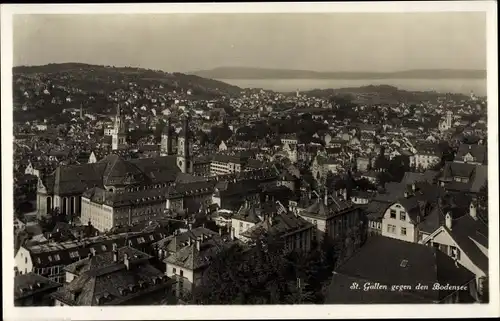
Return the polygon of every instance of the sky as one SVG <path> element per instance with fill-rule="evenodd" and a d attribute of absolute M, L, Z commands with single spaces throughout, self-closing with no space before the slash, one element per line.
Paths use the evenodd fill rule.
<path fill-rule="evenodd" d="M 430 13 L 317 13 L 279 14 L 275 13 L 231 14 L 203 14 L 81 15 L 15 15 L 13 29 L 14 65 L 41 65 L 49 63 L 76 62 L 105 65 L 140 67 L 175 72 L 185 72 L 232 66 L 327 71 L 364 71 L 385 72 L 415 69 L 486 69 L 486 13 L 458 12 Z"/>

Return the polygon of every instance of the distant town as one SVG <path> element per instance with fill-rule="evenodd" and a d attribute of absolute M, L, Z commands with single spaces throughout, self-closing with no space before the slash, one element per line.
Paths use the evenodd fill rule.
<path fill-rule="evenodd" d="M 478 95 L 409 91 L 386 85 L 336 89 L 284 92 L 257 89 L 245 89 L 200 76 L 134 68 L 67 63 L 13 68 L 14 156 L 14 198 L 15 280 L 14 297 L 16 306 L 78 306 L 235 304 L 489 303 L 488 266 L 488 206 L 487 99 Z"/>

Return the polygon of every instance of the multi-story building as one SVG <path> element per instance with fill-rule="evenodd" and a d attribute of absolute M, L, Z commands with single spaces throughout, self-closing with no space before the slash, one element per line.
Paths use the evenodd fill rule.
<path fill-rule="evenodd" d="M 111 192 L 101 188 L 96 187 L 85 192 L 82 196 L 82 201 L 81 218 L 82 222 L 90 222 L 95 228 L 101 232 L 105 232 L 109 231 L 114 227 L 132 225 L 146 222 L 157 216 L 161 216 L 167 208 L 168 199 L 167 194 L 169 187 L 164 187 L 157 189 L 130 190 L 123 192 Z"/>
<path fill-rule="evenodd" d="M 242 237 L 242 233 L 248 230 L 252 227 L 261 222 L 263 218 L 263 214 L 261 211 L 261 206 L 256 202 L 251 202 L 247 200 L 235 214 L 231 218 L 231 233 L 236 239 L 240 239 L 246 242 L 248 238 Z"/>
<path fill-rule="evenodd" d="M 479 193 L 482 187 L 487 183 L 488 175 L 488 165 L 478 165 L 466 163 L 452 162 L 446 162 L 442 173 L 438 179 L 440 186 L 451 192 L 460 192 L 474 195 Z"/>
<path fill-rule="evenodd" d="M 454 162 L 471 164 L 474 165 L 487 165 L 487 149 L 485 145 L 479 145 L 461 144 L 458 149 L 457 153 L 455 157 Z"/>
<path fill-rule="evenodd" d="M 99 254 L 90 253 L 88 257 L 69 265 L 65 269 L 67 283 L 52 294 L 56 302 L 56 306 L 105 306 L 128 305 L 147 305 L 174 302 L 170 293 L 175 282 L 151 265 L 149 261 L 152 257 L 147 254 L 130 247 L 119 247 L 113 246 L 112 251 Z"/>
<path fill-rule="evenodd" d="M 203 234 L 197 235 L 189 232 L 184 235 L 183 240 L 176 244 L 176 251 L 163 260 L 166 265 L 166 276 L 173 279 L 177 282 L 176 291 L 178 296 L 191 292 L 201 281 L 202 275 L 205 270 L 221 251 L 225 248 L 232 246 L 234 242 L 220 238 L 218 234 Z"/>
<path fill-rule="evenodd" d="M 40 275 L 31 272 L 23 275 L 16 275 L 14 279 L 14 306 L 54 306 L 54 300 L 50 296 L 56 289 L 63 285 L 61 284 L 50 280 Z"/>
<path fill-rule="evenodd" d="M 428 229 L 427 233 L 422 233 L 419 243 L 436 248 L 448 255 L 470 271 L 476 275 L 477 296 L 483 294 L 484 281 L 487 279 L 489 270 L 488 265 L 489 258 L 488 253 L 488 226 L 477 216 L 477 206 L 474 201 L 470 201 L 469 212 L 456 215 L 445 207 L 436 207 L 435 218 L 434 231 Z"/>
<path fill-rule="evenodd" d="M 437 164 L 441 161 L 441 154 L 436 145 L 428 145 L 417 148 L 415 153 L 409 157 L 410 166 L 420 169 L 427 169 Z"/>
<path fill-rule="evenodd" d="M 217 182 L 214 178 L 201 181 L 197 181 L 188 183 L 175 183 L 170 186 L 166 194 L 166 208 L 172 210 L 180 211 L 183 210 L 189 213 L 198 211 L 202 207 L 209 207 L 212 203 L 212 195 Z"/>
<path fill-rule="evenodd" d="M 362 304 L 369 302 L 376 304 L 402 304 L 455 303 L 470 303 L 474 302 L 475 285 L 473 273 L 455 262 L 454 260 L 435 248 L 379 236 L 373 236 L 349 259 L 336 268 L 327 291 L 325 303 L 330 304 Z M 359 284 L 359 290 L 353 291 L 352 284 Z"/>
<path fill-rule="evenodd" d="M 364 228 L 362 227 L 363 218 L 362 211 L 355 205 L 338 197 L 325 192 L 324 197 L 319 197 L 314 200 L 311 205 L 304 208 L 299 208 L 295 202 L 291 202 L 290 206 L 292 210 L 300 216 L 315 226 L 313 239 L 320 243 L 325 236 L 334 239 L 343 235 L 351 230 Z"/>
<path fill-rule="evenodd" d="M 132 190 L 158 189 L 164 187 L 175 181 L 179 173 L 192 174 L 193 166 L 189 150 L 189 142 L 186 130 L 180 133 L 178 154 L 174 155 L 159 157 L 126 160 L 116 154 L 112 154 L 94 163 L 65 166 L 59 166 L 52 174 L 39 179 L 37 189 L 37 211 L 39 215 L 44 215 L 58 207 L 63 214 L 79 215 L 82 207 L 82 194 L 89 189 L 98 188 L 111 192 L 128 192 Z M 187 118 L 182 127 L 187 128 Z"/>
<path fill-rule="evenodd" d="M 145 251 L 149 251 L 150 244 L 167 236 L 162 232 L 145 232 L 143 233 L 125 233 L 99 236 L 77 240 L 58 243 L 51 243 L 21 246 L 15 257 L 15 264 L 16 274 L 26 274 L 32 272 L 48 278 L 53 281 L 60 283 L 64 282 L 65 276 L 64 267 L 81 259 L 87 257 L 90 252 L 103 253 L 111 250 L 114 244 L 121 246 L 127 245 Z"/>
<path fill-rule="evenodd" d="M 245 200 L 257 201 L 260 197 L 260 182 L 257 180 L 241 180 L 233 179 L 235 180 L 220 181 L 216 184 L 212 198 L 212 203 L 217 205 L 220 209 L 235 210 L 239 209 Z"/>
<path fill-rule="evenodd" d="M 263 214 L 262 220 L 239 235 L 246 241 L 254 243 L 259 240 L 262 235 L 267 235 L 279 238 L 283 243 L 285 251 L 300 251 L 307 252 L 311 250 L 311 244 L 314 228 L 313 224 L 310 223 L 299 216 L 288 211 L 283 206 L 279 205 L 271 211 Z"/>
<path fill-rule="evenodd" d="M 242 154 L 244 153 L 238 153 L 236 154 L 214 154 L 211 159 L 210 168 L 210 175 L 224 175 L 236 173 L 245 171 L 256 167 L 251 164 L 256 161 L 252 159 L 247 155 Z"/>

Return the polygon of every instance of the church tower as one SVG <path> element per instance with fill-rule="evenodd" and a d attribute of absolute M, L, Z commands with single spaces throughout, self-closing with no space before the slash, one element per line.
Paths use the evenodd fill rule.
<path fill-rule="evenodd" d="M 164 155 L 172 155 L 173 153 L 173 132 L 172 130 L 170 118 L 168 118 L 166 122 L 166 124 L 161 135 L 161 154 Z"/>
<path fill-rule="evenodd" d="M 453 112 L 451 111 L 447 111 L 446 119 L 446 123 L 449 130 L 452 126 L 452 122 Z"/>
<path fill-rule="evenodd" d="M 189 130 L 188 132 L 189 126 L 188 127 L 189 120 L 187 115 L 183 118 L 182 128 L 178 135 L 177 163 L 178 166 L 182 173 L 190 173 L 192 170 L 192 164 L 190 155 L 189 140 Z"/>
<path fill-rule="evenodd" d="M 125 124 L 121 116 L 120 107 L 121 106 L 117 106 L 117 113 L 115 117 L 114 125 L 114 129 L 112 137 L 112 149 L 115 150 L 122 149 L 126 147 L 126 135 Z"/>

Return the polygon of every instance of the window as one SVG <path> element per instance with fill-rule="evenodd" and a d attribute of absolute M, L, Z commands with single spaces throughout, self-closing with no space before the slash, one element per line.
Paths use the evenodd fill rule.
<path fill-rule="evenodd" d="M 27 257 L 25 257 L 25 264 L 27 264 Z"/>
<path fill-rule="evenodd" d="M 55 256 L 54 254 L 55 260 L 59 261 L 60 259 L 60 258 L 59 254 L 55 254 Z"/>
<path fill-rule="evenodd" d="M 183 270 L 180 270 L 180 276 L 183 277 Z"/>
<path fill-rule="evenodd" d="M 450 256 L 455 259 L 460 260 L 460 250 L 456 247 L 454 246 L 450 246 Z"/>
<path fill-rule="evenodd" d="M 391 208 L 390 213 L 390 218 L 395 219 L 396 217 L 396 210 L 392 210 Z"/>
<path fill-rule="evenodd" d="M 407 234 L 406 228 L 402 227 L 401 230 L 401 235 L 406 236 Z"/>
<path fill-rule="evenodd" d="M 403 211 L 401 211 L 400 214 L 400 220 L 405 221 L 406 221 L 406 213 Z"/>
<path fill-rule="evenodd" d="M 176 272 L 176 268 L 173 268 L 172 271 L 172 272 L 175 276 Z"/>
<path fill-rule="evenodd" d="M 241 221 L 239 225 L 241 231 L 242 228 L 243 230 L 243 224 Z"/>
<path fill-rule="evenodd" d="M 49 254 L 48 259 L 51 263 L 53 259 L 52 260 L 52 256 L 51 257 Z"/>
<path fill-rule="evenodd" d="M 396 228 L 396 226 L 394 225 L 388 224 L 387 229 L 388 232 L 394 234 L 395 234 Z"/>

